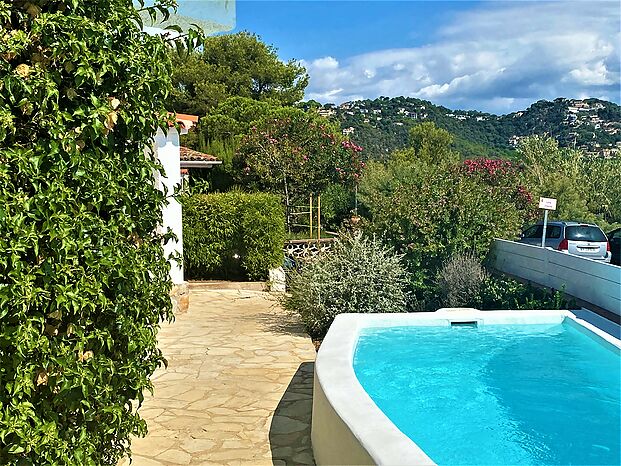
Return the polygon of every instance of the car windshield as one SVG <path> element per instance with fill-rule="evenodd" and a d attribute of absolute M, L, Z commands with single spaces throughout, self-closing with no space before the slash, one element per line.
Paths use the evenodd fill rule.
<path fill-rule="evenodd" d="M 566 229 L 566 237 L 568 240 L 579 241 L 584 241 L 603 242 L 607 241 L 606 237 L 602 231 L 598 228 L 593 226 L 568 226 Z"/>

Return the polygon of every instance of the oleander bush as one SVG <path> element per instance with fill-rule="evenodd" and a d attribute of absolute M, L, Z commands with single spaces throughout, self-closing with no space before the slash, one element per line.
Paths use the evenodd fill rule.
<path fill-rule="evenodd" d="M 427 293 L 431 289 L 437 272 L 450 257 L 461 251 L 469 251 L 480 259 L 485 257 L 495 237 L 514 238 L 519 232 L 526 212 L 520 209 L 524 203 L 517 193 L 518 188 L 506 182 L 491 182 L 479 172 L 465 170 L 463 164 L 428 165 L 407 155 L 397 154 L 385 165 L 372 162 L 364 173 L 359 189 L 362 211 L 368 220 L 364 223 L 366 231 L 381 235 L 386 243 L 405 256 L 405 262 L 412 276 L 412 288 L 416 293 L 419 300 L 427 300 Z M 518 178 L 511 173 L 506 178 Z"/>
<path fill-rule="evenodd" d="M 314 338 L 323 338 L 335 317 L 341 313 L 385 313 L 406 312 L 407 296 L 406 289 L 409 282 L 409 277 L 401 261 L 402 256 L 396 254 L 377 240 L 365 238 L 358 234 L 340 238 L 329 252 L 324 253 L 298 271 L 292 270 L 288 279 L 288 293 L 282 299 L 283 307 L 300 315 L 309 334 Z"/>
<path fill-rule="evenodd" d="M 283 262 L 283 248 L 285 237 L 285 218 L 281 200 L 278 196 L 266 193 L 247 193 L 239 191 L 188 196 L 182 200 L 184 210 L 183 227 L 184 256 L 186 271 L 189 277 L 195 279 L 223 278 L 228 279 L 262 279 L 266 277 L 269 269 L 281 266 Z"/>
<path fill-rule="evenodd" d="M 13 0 L 0 2 L 0 464 L 115 465 L 129 450 L 131 435 L 145 435 L 147 426 L 137 412 L 145 390 L 153 389 L 149 377 L 164 360 L 155 343 L 160 320 L 171 319 L 169 268 L 162 246 L 168 235 L 158 233 L 165 196 L 154 185 L 153 173 L 161 168 L 153 156 L 144 152 L 159 127 L 167 123 L 164 103 L 171 86 L 171 70 L 165 40 L 142 33 L 139 16 L 131 0 Z M 157 0 L 155 7 L 166 8 Z"/>

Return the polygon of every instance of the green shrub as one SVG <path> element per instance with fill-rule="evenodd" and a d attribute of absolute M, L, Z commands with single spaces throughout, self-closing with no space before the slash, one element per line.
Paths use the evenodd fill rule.
<path fill-rule="evenodd" d="M 149 378 L 163 360 L 155 341 L 161 319 L 171 319 L 169 266 L 162 249 L 163 236 L 157 233 L 164 195 L 156 189 L 153 174 L 160 165 L 144 151 L 166 116 L 164 102 L 171 87 L 171 69 L 164 40 L 143 34 L 132 0 L 74 0 L 36 1 L 0 1 L 0 80 L 0 384 L 0 464 L 114 465 L 128 452 L 131 435 L 145 435 L 147 425 L 136 412 L 145 391 L 152 388 Z"/>
<path fill-rule="evenodd" d="M 532 286 L 507 277 L 490 275 L 484 282 L 479 295 L 472 306 L 483 310 L 514 309 L 512 310 L 529 309 L 572 309 L 576 304 L 571 299 L 567 298 L 562 290 L 552 290 Z"/>
<path fill-rule="evenodd" d="M 320 338 L 324 336 L 336 316 L 341 313 L 384 313 L 405 312 L 407 303 L 405 288 L 408 282 L 408 275 L 401 262 L 401 256 L 396 255 L 376 240 L 363 239 L 359 234 L 336 242 L 332 250 L 319 256 L 299 272 L 293 271 L 288 282 L 289 292 L 283 299 L 283 304 L 286 309 L 299 313 L 310 335 L 314 338 Z"/>
<path fill-rule="evenodd" d="M 438 272 L 434 292 L 427 300 L 426 305 L 428 311 L 435 311 L 439 306 L 460 307 L 471 307 L 483 310 L 494 310 L 507 309 L 511 310 L 530 309 L 570 309 L 573 305 L 572 301 L 566 298 L 562 291 L 546 289 L 532 286 L 501 275 L 494 275 L 488 272 L 476 257 L 468 253 L 458 253 L 451 257 Z"/>
<path fill-rule="evenodd" d="M 183 224 L 184 259 L 188 277 L 195 279 L 223 278 L 228 279 L 264 279 L 269 269 L 283 265 L 283 246 L 285 237 L 284 214 L 280 197 L 265 193 L 245 193 L 238 191 L 231 192 L 189 196 L 182 200 L 184 212 Z"/>
<path fill-rule="evenodd" d="M 513 191 L 502 185 L 493 185 L 486 183 L 479 177 L 465 173 L 461 165 L 429 166 L 418 161 L 396 156 L 385 165 L 370 164 L 363 177 L 359 191 L 365 214 L 370 221 L 364 223 L 366 230 L 382 236 L 385 242 L 399 253 L 405 254 L 405 261 L 413 279 L 413 289 L 420 299 L 431 288 L 437 271 L 448 258 L 461 251 L 470 251 L 482 260 L 495 237 L 511 238 L 517 235 L 523 220 L 523 212 L 518 209 Z"/>

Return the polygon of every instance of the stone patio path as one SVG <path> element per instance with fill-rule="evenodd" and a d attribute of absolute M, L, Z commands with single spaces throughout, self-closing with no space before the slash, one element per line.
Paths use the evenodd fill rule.
<path fill-rule="evenodd" d="M 147 438 L 133 440 L 133 465 L 140 466 L 190 464 L 264 465 L 313 464 L 310 436 L 313 373 L 315 353 L 311 340 L 303 331 L 296 318 L 280 308 L 269 294 L 257 291 L 229 290 L 213 290 L 204 284 L 191 287 L 189 312 L 177 316 L 174 324 L 165 324 L 159 334 L 159 343 L 168 361 L 168 369 L 159 369 L 153 377 L 155 388 L 154 396 L 147 395 L 141 411 L 149 426 Z"/>

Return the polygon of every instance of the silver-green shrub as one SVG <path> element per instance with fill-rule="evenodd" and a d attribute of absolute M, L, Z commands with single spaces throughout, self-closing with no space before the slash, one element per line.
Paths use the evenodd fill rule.
<path fill-rule="evenodd" d="M 357 235 L 352 237 L 342 238 L 336 243 L 332 250 L 320 256 L 299 272 L 292 272 L 288 282 L 289 292 L 283 299 L 284 308 L 299 313 L 309 334 L 314 338 L 320 338 L 324 336 L 337 314 L 344 313 L 390 313 L 406 311 L 406 288 L 409 277 L 401 261 L 402 256 L 396 254 L 375 239 L 369 239 Z"/>
<path fill-rule="evenodd" d="M 436 279 L 440 300 L 442 305 L 449 307 L 471 306 L 475 302 L 481 291 L 488 275 L 478 258 L 473 253 L 457 253 L 450 257 L 443 265 L 438 272 Z"/>

